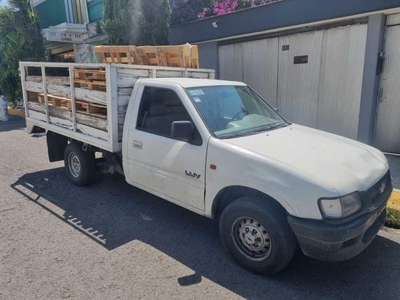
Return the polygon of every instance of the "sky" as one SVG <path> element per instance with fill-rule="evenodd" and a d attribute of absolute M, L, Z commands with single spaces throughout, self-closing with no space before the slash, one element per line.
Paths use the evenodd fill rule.
<path fill-rule="evenodd" d="M 7 0 L 0 0 L 0 6 L 4 6 L 7 5 Z"/>

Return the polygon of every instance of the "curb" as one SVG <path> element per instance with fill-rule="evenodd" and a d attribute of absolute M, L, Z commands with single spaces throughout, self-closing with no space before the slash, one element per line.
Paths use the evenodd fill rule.
<path fill-rule="evenodd" d="M 25 118 L 25 112 L 22 110 L 12 109 L 8 109 L 8 113 L 12 115 L 14 115 Z"/>

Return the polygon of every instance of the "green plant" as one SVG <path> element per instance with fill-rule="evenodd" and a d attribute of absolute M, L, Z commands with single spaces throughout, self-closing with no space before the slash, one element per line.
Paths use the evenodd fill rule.
<path fill-rule="evenodd" d="M 10 7 L 4 7 L 0 9 L 0 51 L 2 55 L 0 58 L 0 88 L 5 95 L 7 100 L 14 102 L 18 100 L 21 95 L 21 91 L 18 68 L 19 68 L 19 61 L 25 61 L 30 60 L 39 61 L 43 61 L 45 57 L 43 39 L 38 20 L 31 8 L 29 0 L 9 0 Z"/>
<path fill-rule="evenodd" d="M 170 6 L 168 0 L 146 0 L 141 2 L 140 28 L 140 32 L 138 40 L 138 45 L 164 45 L 168 44 L 169 25 L 171 12 Z"/>
<path fill-rule="evenodd" d="M 386 226 L 395 228 L 400 229 L 400 211 L 391 208 L 387 208 L 387 211 Z"/>
<path fill-rule="evenodd" d="M 139 30 L 140 0 L 104 0 L 104 6 L 103 27 L 109 38 L 109 45 L 123 45 L 136 44 Z"/>
<path fill-rule="evenodd" d="M 211 15 L 211 13 L 209 10 L 205 10 L 212 6 L 213 0 L 175 0 L 172 8 L 171 21 L 171 25 L 177 25 L 187 23 L 198 19 L 199 13 L 205 12 L 204 17 Z"/>

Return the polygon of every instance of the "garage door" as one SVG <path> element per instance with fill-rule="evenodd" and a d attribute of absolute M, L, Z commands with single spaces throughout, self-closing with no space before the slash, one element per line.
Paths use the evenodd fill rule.
<path fill-rule="evenodd" d="M 383 151 L 391 153 L 400 153 L 400 15 L 388 16 L 385 38 L 385 48 L 386 58 L 381 79 L 380 89 L 381 93 L 378 103 L 377 117 L 375 137 L 375 145 Z"/>
<path fill-rule="evenodd" d="M 274 107 L 277 107 L 277 91 L 278 53 L 278 38 L 248 42 L 219 46 L 219 70 L 221 79 L 229 80 L 242 81 L 247 83 Z"/>
<path fill-rule="evenodd" d="M 273 107 L 278 107 L 283 116 L 292 122 L 320 129 L 352 138 L 357 138 L 360 102 L 367 31 L 367 24 L 354 25 L 292 35 L 277 38 L 220 46 L 219 50 L 220 72 L 220 79 L 237 80 L 242 80 L 261 94 Z"/>

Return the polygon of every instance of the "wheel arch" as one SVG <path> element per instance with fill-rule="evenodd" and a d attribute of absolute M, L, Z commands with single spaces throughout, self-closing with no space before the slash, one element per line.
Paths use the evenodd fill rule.
<path fill-rule="evenodd" d="M 211 212 L 212 214 L 212 219 L 219 219 L 224 209 L 231 203 L 235 200 L 242 197 L 246 196 L 264 198 L 269 201 L 274 201 L 287 215 L 291 215 L 289 213 L 281 203 L 273 197 L 257 189 L 249 187 L 237 185 L 232 186 L 228 186 L 219 191 L 213 200 Z"/>

